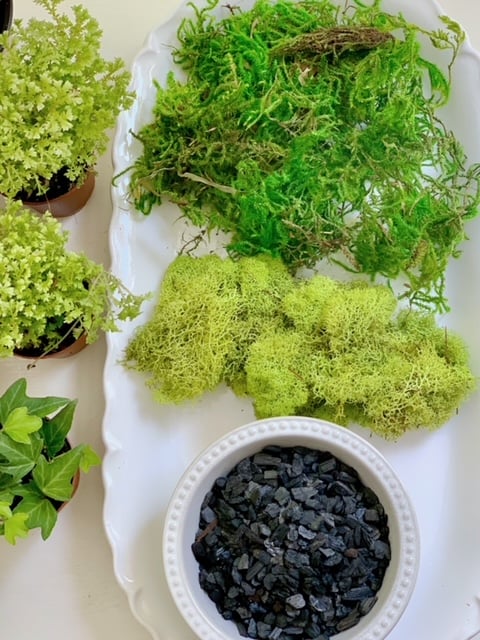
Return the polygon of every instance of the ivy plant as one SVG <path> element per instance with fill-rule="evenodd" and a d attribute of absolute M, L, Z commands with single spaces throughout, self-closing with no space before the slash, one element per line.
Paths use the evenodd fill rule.
<path fill-rule="evenodd" d="M 59 10 L 63 0 L 33 0 L 47 11 L 48 19 L 15 20 L 9 30 L 0 35 L 0 182 L 0 192 L 12 197 L 19 193 L 40 194 L 47 193 L 51 178 L 64 170 L 69 181 L 82 183 L 88 168 L 93 168 L 99 156 L 105 152 L 108 144 L 108 130 L 113 127 L 120 111 L 129 106 L 133 97 L 128 90 L 130 76 L 121 59 L 105 60 L 101 54 L 102 32 L 98 23 L 82 5 L 73 6 L 71 16 Z"/>
<path fill-rule="evenodd" d="M 71 499 L 74 491 L 74 478 L 80 472 L 88 472 L 91 467 L 100 464 L 100 457 L 88 444 L 82 444 L 72 447 L 67 438 L 72 426 L 77 401 L 59 397 L 28 397 L 26 378 L 20 378 L 13 383 L 0 398 L 0 534 L 10 543 L 15 545 L 18 538 L 26 538 L 32 528 L 40 528 L 43 540 L 49 537 L 57 521 L 58 510 L 61 505 Z"/>
<path fill-rule="evenodd" d="M 17 351 L 34 351 L 39 355 L 48 353 L 66 345 L 69 338 L 77 338 L 83 333 L 87 333 L 87 342 L 94 342 L 98 337 L 100 331 L 119 331 L 119 322 L 133 319 L 140 313 L 141 305 L 147 296 L 132 294 L 117 277 L 83 253 L 77 253 L 67 249 L 68 233 L 48 212 L 41 216 L 25 208 L 19 201 L 9 200 L 0 211 L 0 357 L 13 355 Z"/>

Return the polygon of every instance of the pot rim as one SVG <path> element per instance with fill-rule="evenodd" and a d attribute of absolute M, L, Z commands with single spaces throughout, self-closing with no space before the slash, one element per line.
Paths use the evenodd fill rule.
<path fill-rule="evenodd" d="M 52 199 L 47 199 L 38 202 L 34 201 L 22 200 L 24 206 L 34 210 L 39 213 L 44 213 L 48 211 L 56 218 L 61 218 L 68 217 L 75 214 L 83 208 L 91 196 L 95 185 L 95 170 L 87 170 L 85 181 L 79 187 L 75 186 L 65 193 Z"/>

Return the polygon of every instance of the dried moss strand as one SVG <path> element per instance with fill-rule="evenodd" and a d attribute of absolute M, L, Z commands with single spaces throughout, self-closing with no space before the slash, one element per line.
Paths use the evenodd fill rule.
<path fill-rule="evenodd" d="M 338 56 L 348 51 L 361 51 L 375 48 L 393 39 L 392 34 L 368 26 L 346 27 L 340 26 L 327 29 L 320 29 L 313 32 L 300 35 L 288 42 L 272 49 L 272 56 L 303 54 L 314 54 Z"/>

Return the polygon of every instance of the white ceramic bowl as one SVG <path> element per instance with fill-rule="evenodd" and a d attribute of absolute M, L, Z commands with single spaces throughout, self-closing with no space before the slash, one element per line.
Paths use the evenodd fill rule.
<path fill-rule="evenodd" d="M 410 598 L 416 579 L 419 556 L 419 536 L 416 518 L 409 499 L 397 476 L 382 455 L 364 439 L 347 429 L 328 422 L 310 418 L 284 417 L 253 422 L 231 432 L 207 448 L 188 468 L 177 485 L 167 510 L 163 541 L 164 563 L 168 585 L 178 609 L 190 627 L 201 640 L 238 640 L 242 638 L 234 623 L 223 619 L 213 603 L 199 585 L 198 576 L 199 566 L 190 548 L 198 528 L 200 506 L 205 495 L 219 476 L 225 475 L 241 460 L 272 444 L 284 446 L 301 446 L 327 451 L 357 471 L 362 482 L 376 493 L 387 514 L 390 535 L 391 557 L 375 606 L 355 626 L 332 637 L 336 640 L 381 640 L 386 637 L 401 617 Z"/>

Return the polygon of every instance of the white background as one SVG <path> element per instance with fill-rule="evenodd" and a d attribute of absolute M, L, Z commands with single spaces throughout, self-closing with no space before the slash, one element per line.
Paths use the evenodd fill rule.
<path fill-rule="evenodd" d="M 151 636 L 132 616 L 124 593 L 114 578 L 111 551 L 103 529 L 102 512 L 104 495 L 100 469 L 93 469 L 88 476 L 83 476 L 75 500 L 62 512 L 59 523 L 48 541 L 43 542 L 37 532 L 13 548 L 0 538 L 0 638 L 19 640 L 148 640 Z M 25 362 L 16 358 L 0 360 L 0 393 L 18 377 L 26 376 L 30 395 L 62 395 L 79 399 L 72 442 L 89 442 L 102 454 L 103 448 L 101 428 L 104 409 L 102 377 L 106 348 L 104 337 L 72 359 L 53 362 L 43 362 L 28 372 Z M 121 56 L 129 67 L 140 49 L 147 34 L 172 14 L 180 0 L 82 0 L 84 4 L 99 21 L 104 31 L 104 53 L 109 58 Z M 71 247 L 83 250 L 95 260 L 109 264 L 108 233 L 111 212 L 110 189 L 112 169 L 109 150 L 99 162 L 96 187 L 92 198 L 84 210 L 63 223 L 71 232 Z M 442 0 L 443 11 L 461 23 L 469 35 L 473 45 L 480 50 L 480 3 L 475 0 Z M 43 15 L 42 11 L 30 0 L 14 0 L 14 14 L 17 19 Z M 428 640 L 421 638 L 406 638 L 403 640 Z M 66 7 L 76 3 L 67 0 Z"/>

